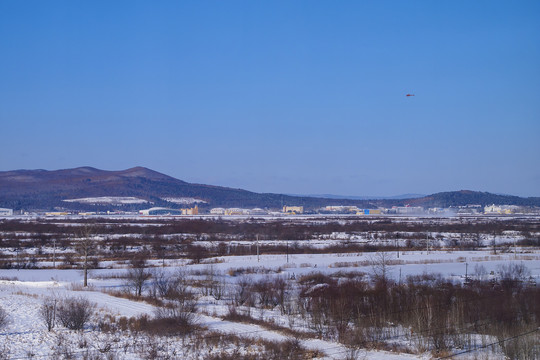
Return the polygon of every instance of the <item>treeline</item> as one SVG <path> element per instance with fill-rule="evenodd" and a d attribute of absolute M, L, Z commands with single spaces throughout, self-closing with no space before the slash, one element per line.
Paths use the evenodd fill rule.
<path fill-rule="evenodd" d="M 407 352 L 420 352 L 430 351 L 438 356 L 450 355 L 453 349 L 475 350 L 487 343 L 496 342 L 498 347 L 490 350 L 501 351 L 510 359 L 533 359 L 540 336 L 537 330 L 540 325 L 540 289 L 527 282 L 527 270 L 521 265 L 510 265 L 501 269 L 501 278 L 497 281 L 470 280 L 464 284 L 452 282 L 434 274 L 407 277 L 403 282 L 394 281 L 375 270 L 375 278 L 368 278 L 360 274 L 346 278 L 338 278 L 320 273 L 314 273 L 300 277 L 297 281 L 299 292 L 291 291 L 295 286 L 279 277 L 267 278 L 251 282 L 244 279 L 239 280 L 235 291 L 231 296 L 234 305 L 230 310 L 230 318 L 246 319 L 250 315 L 244 312 L 238 315 L 242 307 L 270 309 L 279 308 L 283 314 L 288 314 L 291 325 L 295 315 L 303 320 L 294 320 L 297 325 L 307 327 L 321 338 L 337 340 L 352 349 L 370 348 L 395 350 Z"/>
<path fill-rule="evenodd" d="M 261 239 L 274 239 L 283 240 L 290 239 L 299 240 L 310 239 L 318 235 L 342 232 L 351 234 L 369 232 L 387 232 L 391 233 L 402 232 L 439 232 L 479 234 L 499 234 L 504 231 L 535 232 L 540 231 L 540 219 L 516 219 L 503 221 L 489 218 L 480 220 L 478 218 L 470 219 L 465 218 L 435 219 L 428 218 L 408 221 L 400 218 L 355 218 L 347 217 L 342 219 L 334 219 L 330 221 L 314 221 L 281 219 L 273 220 L 249 219 L 242 221 L 234 221 L 219 219 L 154 219 L 144 220 L 134 219 L 124 220 L 100 218 L 96 219 L 66 219 L 61 221 L 42 219 L 36 221 L 4 220 L 0 221 L 0 232 L 13 232 L 71 234 L 75 226 L 91 227 L 94 232 L 101 235 L 126 234 L 159 235 L 182 234 L 229 235 L 253 240 L 257 235 Z"/>

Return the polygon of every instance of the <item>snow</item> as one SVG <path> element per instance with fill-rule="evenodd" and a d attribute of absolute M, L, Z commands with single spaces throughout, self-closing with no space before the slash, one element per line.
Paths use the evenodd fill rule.
<path fill-rule="evenodd" d="M 162 198 L 162 200 L 178 204 L 192 204 L 203 203 L 207 203 L 206 201 L 190 197 L 182 197 L 178 198 L 172 197 L 164 197 L 166 198 Z"/>
<path fill-rule="evenodd" d="M 133 204 L 137 204 L 148 203 L 148 201 L 146 200 L 134 197 L 122 197 L 109 196 L 105 197 L 93 197 L 74 199 L 66 199 L 62 201 L 68 202 L 72 202 L 88 204 L 94 205 L 101 204 L 114 205 Z"/>
<path fill-rule="evenodd" d="M 142 359 L 140 348 L 153 344 L 158 345 L 173 358 L 199 359 L 203 351 L 190 349 L 193 339 L 155 337 L 151 339 L 126 332 L 106 334 L 97 329 L 98 322 L 106 316 L 128 318 L 143 315 L 154 316 L 156 307 L 148 303 L 111 295 L 113 291 L 124 290 L 123 277 L 127 271 L 125 262 L 103 261 L 100 265 L 105 268 L 90 271 L 88 289 L 82 289 L 82 272 L 78 270 L 40 269 L 0 269 L 0 305 L 10 316 L 10 323 L 0 330 L 0 354 L 4 345 L 9 347 L 9 358 L 26 358 L 33 357 L 58 358 L 59 344 L 63 340 L 80 356 L 89 351 L 97 352 L 111 344 L 119 359 Z M 338 272 L 357 272 L 370 276 L 378 253 L 358 253 L 304 254 L 286 254 L 234 256 L 223 256 L 205 259 L 198 265 L 183 259 L 166 259 L 164 269 L 161 260 L 150 261 L 153 270 L 162 269 L 169 274 L 182 270 L 193 279 L 203 279 L 210 269 L 215 273 L 215 277 L 228 288 L 234 287 L 239 280 L 247 276 L 254 280 L 269 276 L 278 276 L 288 279 L 315 272 L 334 274 Z M 533 282 L 540 283 L 540 250 L 529 248 L 526 253 L 521 247 L 516 250 L 511 246 L 504 251 L 495 253 L 490 249 L 459 251 L 433 250 L 388 252 L 388 275 L 397 280 L 407 276 L 434 273 L 458 281 L 464 281 L 466 270 L 469 276 L 496 276 L 501 266 L 510 263 L 523 264 L 530 270 Z M 197 322 L 209 332 L 213 331 L 255 339 L 283 341 L 291 338 L 284 333 L 261 326 L 222 319 L 229 311 L 226 301 L 199 293 L 196 300 L 198 305 Z M 45 298 L 63 299 L 68 297 L 82 297 L 97 304 L 97 312 L 90 325 L 82 332 L 74 332 L 59 326 L 49 333 L 40 317 L 40 309 Z M 372 239 L 369 234 L 350 234 L 337 232 L 322 235 L 317 239 L 290 242 L 298 246 L 307 245 L 320 248 L 334 244 L 383 242 L 388 240 Z M 305 323 L 293 316 L 282 315 L 280 309 L 251 309 L 253 318 L 273 322 L 277 325 L 297 331 L 309 331 Z M 346 359 L 351 350 L 331 339 L 321 339 L 314 337 L 299 340 L 306 349 L 319 350 L 326 354 L 325 359 Z M 430 359 L 432 354 L 410 354 L 373 350 L 359 349 L 356 354 L 358 359 Z M 481 239 L 487 245 L 492 241 L 511 244 L 520 234 L 508 231 L 493 237 Z M 399 329 L 392 344 L 407 345 L 411 340 Z M 253 241 L 232 237 L 227 245 L 253 245 Z M 297 216 L 294 221 L 337 221 L 330 218 L 310 218 Z M 432 238 L 450 239 L 459 235 L 441 232 L 431 234 Z M 287 244 L 288 240 L 261 240 L 260 244 Z M 108 239 L 126 236 L 139 237 L 143 234 L 107 234 Z M 32 238 L 33 233 L 11 232 L 2 234 Z M 142 223 L 134 221 L 128 224 L 140 226 L 164 226 L 160 223 Z M 163 238 L 186 238 L 193 234 L 167 234 Z M 226 346 L 220 349 L 204 348 L 205 353 L 232 348 Z M 4 248 L 3 253 L 14 255 L 14 249 Z M 208 245 L 210 241 L 194 241 L 200 245 Z M 44 253 L 51 253 L 51 248 L 43 247 Z M 312 286 L 311 292 L 325 285 Z M 51 267 L 51 262 L 37 264 Z M 244 346 L 242 352 L 253 351 Z M 474 269 L 483 266 L 483 273 Z M 499 355 L 488 353 L 490 359 Z M 416 221 L 417 219 L 408 218 L 402 221 Z M 339 218 L 339 222 L 347 222 L 346 218 Z M 77 223 L 66 223 L 73 226 L 82 225 Z M 429 221 L 444 221 L 439 218 Z M 84 345 L 87 340 L 91 345 Z"/>

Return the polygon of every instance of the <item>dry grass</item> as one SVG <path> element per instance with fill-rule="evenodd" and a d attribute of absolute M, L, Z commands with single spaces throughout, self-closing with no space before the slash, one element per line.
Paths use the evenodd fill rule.
<path fill-rule="evenodd" d="M 314 333 L 303 332 L 279 325 L 274 322 L 260 319 L 254 319 L 251 315 L 243 314 L 238 313 L 234 307 L 229 309 L 229 312 L 226 316 L 222 317 L 224 321 L 225 320 L 250 324 L 257 325 L 273 331 L 279 332 L 287 336 L 293 337 L 296 339 L 302 339 L 313 338 Z"/>
<path fill-rule="evenodd" d="M 112 290 L 102 290 L 102 292 L 115 297 L 131 300 L 132 301 L 145 302 L 151 305 L 158 306 L 162 306 L 165 304 L 161 300 L 153 297 L 147 296 L 137 296 L 132 294 L 132 293 L 124 291 Z"/>

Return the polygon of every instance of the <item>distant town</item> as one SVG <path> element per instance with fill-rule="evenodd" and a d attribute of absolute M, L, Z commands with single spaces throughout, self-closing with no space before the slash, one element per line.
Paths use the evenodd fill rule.
<path fill-rule="evenodd" d="M 420 206 L 395 206 L 388 208 L 362 208 L 355 206 L 348 206 L 330 205 L 315 209 L 305 209 L 304 206 L 286 205 L 281 209 L 243 208 L 234 207 L 228 208 L 219 207 L 201 210 L 197 205 L 189 208 L 152 207 L 135 211 L 116 210 L 96 212 L 67 210 L 55 211 L 29 211 L 0 208 L 0 217 L 6 217 L 20 215 L 59 216 L 75 215 L 84 216 L 127 215 L 146 217 L 155 216 L 193 216 L 202 215 L 225 216 L 265 216 L 308 215 L 349 215 L 368 216 L 373 215 L 434 216 L 485 215 L 508 215 L 527 214 L 536 215 L 540 214 L 540 208 L 534 207 L 511 205 L 499 205 L 493 204 L 488 206 L 474 205 L 457 206 L 444 208 L 436 207 L 425 208 Z"/>

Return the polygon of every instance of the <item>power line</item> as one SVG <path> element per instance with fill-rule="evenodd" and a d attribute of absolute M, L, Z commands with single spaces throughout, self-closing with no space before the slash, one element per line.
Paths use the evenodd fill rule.
<path fill-rule="evenodd" d="M 474 352 L 481 349 L 491 346 L 503 343 L 507 341 L 531 334 L 540 330 L 540 328 L 536 328 L 536 329 L 523 333 L 507 338 L 488 344 L 478 347 L 464 351 L 439 358 L 439 359 L 444 359 L 451 358 L 455 356 L 460 355 L 467 353 Z"/>
<path fill-rule="evenodd" d="M 469 324 L 465 326 L 451 328 L 447 326 L 433 329 L 434 328 L 430 328 L 417 331 L 414 335 L 409 336 L 406 334 L 397 335 L 385 337 L 376 340 L 381 341 L 386 341 L 394 339 L 398 339 L 404 337 L 408 340 L 412 340 L 419 339 L 425 336 L 447 335 L 447 332 L 439 332 L 433 333 L 426 335 L 419 335 L 422 333 L 429 332 L 435 330 L 447 329 L 458 330 L 463 330 L 467 329 L 472 326 L 477 326 L 484 327 L 489 325 L 489 321 L 482 324 L 473 323 L 475 324 Z M 341 346 L 335 346 L 337 347 L 326 348 L 322 350 L 331 350 L 341 348 Z M 338 354 L 345 353 L 351 349 L 346 349 L 348 350 L 333 353 L 332 355 L 336 355 Z M 343 346 L 347 346 L 345 343 Z"/>

